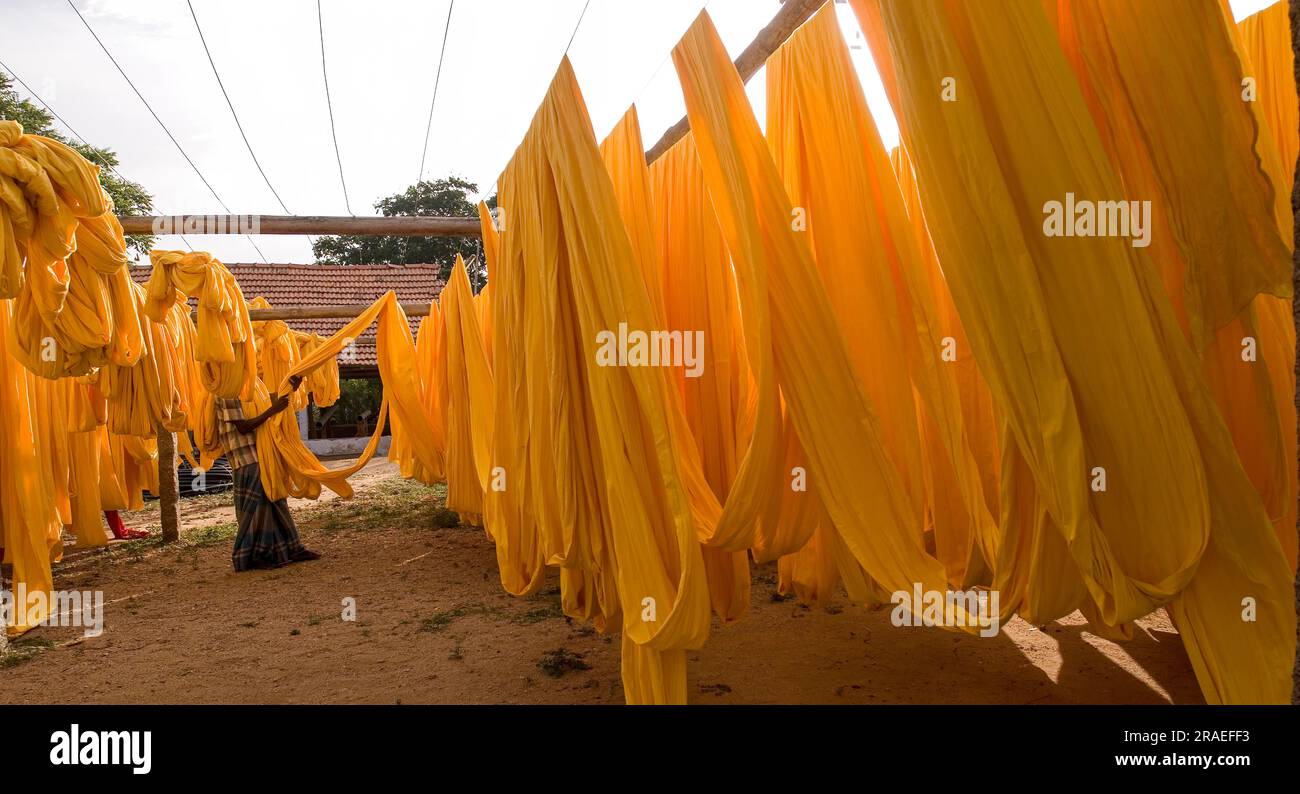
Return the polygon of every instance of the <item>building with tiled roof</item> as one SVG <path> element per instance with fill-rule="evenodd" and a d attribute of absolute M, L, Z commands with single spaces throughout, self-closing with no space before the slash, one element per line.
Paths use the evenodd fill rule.
<path fill-rule="evenodd" d="M 304 307 L 371 304 L 389 290 L 394 290 L 400 303 L 429 303 L 436 300 L 445 284 L 440 276 L 441 266 L 432 264 L 390 265 L 256 264 L 239 263 L 226 265 L 235 277 L 247 301 L 262 296 L 274 307 Z M 377 377 L 375 338 L 372 330 L 357 339 L 349 355 L 340 358 L 341 377 Z M 347 318 L 288 320 L 291 329 L 329 337 L 347 323 Z M 131 267 L 132 278 L 142 284 L 149 279 L 151 267 Z M 422 317 L 410 317 L 412 334 L 417 334 Z"/>

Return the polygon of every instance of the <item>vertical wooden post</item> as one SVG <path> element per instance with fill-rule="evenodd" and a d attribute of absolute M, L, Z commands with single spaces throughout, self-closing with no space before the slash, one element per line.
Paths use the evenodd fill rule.
<path fill-rule="evenodd" d="M 179 488 L 176 472 L 176 444 L 175 435 L 159 426 L 157 439 L 159 476 L 159 501 L 161 517 L 161 530 L 163 543 L 174 542 L 179 539 Z"/>

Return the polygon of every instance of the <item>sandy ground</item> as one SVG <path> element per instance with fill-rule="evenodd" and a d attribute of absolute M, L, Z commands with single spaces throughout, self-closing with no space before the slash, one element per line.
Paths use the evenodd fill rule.
<path fill-rule="evenodd" d="M 305 544 L 325 554 L 321 560 L 267 572 L 233 573 L 229 562 L 233 517 L 229 493 L 185 500 L 183 542 L 166 548 L 148 540 L 72 555 L 56 569 L 56 588 L 104 591 L 105 633 L 88 639 L 76 628 L 41 628 L 20 639 L 0 666 L 0 703 L 622 703 L 618 642 L 560 614 L 556 575 L 540 594 L 521 600 L 506 595 L 498 584 L 494 547 L 479 528 L 434 526 L 441 491 L 403 482 L 387 462 L 373 463 L 355 478 L 357 499 L 293 504 Z M 1162 612 L 1142 620 L 1134 640 L 1119 645 L 1087 633 L 1079 616 L 1038 628 L 1015 619 L 995 638 L 981 639 L 928 628 L 894 628 L 887 609 L 873 611 L 840 602 L 819 610 L 776 596 L 774 566 L 756 567 L 751 611 L 739 623 L 715 629 L 704 649 L 690 655 L 690 700 L 694 703 L 1199 703 L 1202 699 L 1180 641 Z M 131 526 L 157 527 L 156 509 L 124 516 Z M 343 621 L 344 599 L 356 599 L 356 621 Z"/>

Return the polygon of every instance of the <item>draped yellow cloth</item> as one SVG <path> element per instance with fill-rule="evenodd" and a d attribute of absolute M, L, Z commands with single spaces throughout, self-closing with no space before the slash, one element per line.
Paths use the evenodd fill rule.
<path fill-rule="evenodd" d="M 1008 491 L 1007 460 L 1026 466 L 1038 506 L 1025 516 L 1040 535 L 1060 532 L 1102 623 L 1114 626 L 1169 603 L 1208 701 L 1281 703 L 1289 694 L 1295 623 L 1288 568 L 1258 494 L 1252 487 L 1147 252 L 1118 237 L 1046 237 L 1037 209 L 1070 193 L 1102 200 L 1125 197 L 1074 75 L 1040 6 L 1010 4 L 996 20 L 966 7 L 923 0 L 909 4 L 853 0 L 883 73 L 895 79 L 893 98 L 927 215 L 935 248 L 979 362 L 1005 418 L 1020 461 L 1004 443 L 1003 490 Z M 946 103 L 933 87 L 952 77 L 962 99 Z M 1093 489 L 1098 468 L 1105 470 L 1106 490 Z M 1258 606 L 1256 620 L 1242 619 L 1247 603 Z"/>
<path fill-rule="evenodd" d="M 311 372 L 306 379 L 306 393 L 310 395 L 313 403 L 318 407 L 326 408 L 335 404 L 340 397 L 340 371 L 337 357 L 332 357 L 319 368 Z M 294 338 L 298 348 L 298 359 L 309 354 L 324 343 L 325 339 L 315 333 L 307 334 L 300 332 L 294 332 Z"/>
<path fill-rule="evenodd" d="M 912 526 L 923 527 L 922 512 L 933 534 L 932 544 L 954 587 L 978 581 L 984 569 L 979 540 L 993 534 L 996 522 L 986 501 L 977 462 L 968 444 L 956 372 L 942 360 L 945 344 L 927 264 L 908 216 L 894 171 L 874 125 L 831 5 L 826 5 L 768 60 L 767 138 L 795 209 L 794 229 L 805 230 L 860 388 L 881 423 L 883 444 L 906 487 Z"/>
<path fill-rule="evenodd" d="M 146 286 L 145 316 L 157 323 L 176 305 L 186 305 L 186 298 L 193 295 L 197 301 L 197 332 L 195 336 L 194 359 L 199 363 L 203 389 L 221 398 L 251 399 L 257 377 L 257 361 L 256 342 L 246 303 L 234 277 L 220 262 L 204 252 L 150 251 L 153 270 Z"/>
<path fill-rule="evenodd" d="M 665 307 L 665 328 L 672 332 L 702 334 L 703 349 L 698 350 L 698 371 L 688 374 L 686 366 L 673 367 L 673 382 L 699 456 L 703 475 L 717 500 L 727 501 L 753 434 L 754 406 L 749 400 L 754 393 L 745 350 L 745 340 L 730 259 L 706 192 L 692 136 L 688 134 L 649 167 L 655 216 L 655 229 L 662 267 L 661 284 Z M 705 547 L 703 556 L 713 609 L 724 622 L 741 618 L 750 601 L 750 577 L 747 551 Z M 801 532 L 800 546 L 813 523 L 790 518 L 791 532 Z M 752 540 L 758 557 L 764 558 L 764 535 Z M 784 450 L 772 447 L 773 464 L 783 463 Z M 610 171 L 617 185 L 619 173 Z"/>
<path fill-rule="evenodd" d="M 1300 125 L 1289 17 L 1286 2 L 1279 2 L 1241 21 L 1235 43 L 1246 75 L 1254 79 L 1255 99 L 1249 104 L 1261 126 L 1262 137 L 1256 143 L 1261 165 L 1273 185 L 1275 214 L 1283 240 L 1291 248 L 1293 219 L 1290 206 L 1297 154 L 1300 149 Z M 1274 523 L 1293 570 L 1297 567 L 1297 493 L 1300 489 L 1300 471 L 1297 466 L 1297 420 L 1294 404 L 1296 384 L 1294 366 L 1296 342 L 1291 300 L 1260 294 L 1253 304 L 1260 334 L 1260 353 L 1272 386 L 1274 401 L 1280 413 L 1287 479 L 1285 492 L 1281 496 L 1283 508 Z M 1269 140 L 1278 157 L 1269 155 Z M 1231 19 L 1231 9 L 1225 9 L 1225 19 Z"/>
<path fill-rule="evenodd" d="M 47 462 L 41 459 L 39 437 L 44 429 L 38 425 L 40 391 L 37 385 L 39 379 L 20 364 L 14 353 L 11 334 L 0 332 L 0 413 L 6 429 L 0 435 L 0 532 L 3 536 L 3 560 L 12 566 L 12 580 L 15 591 L 24 586 L 28 592 L 50 592 L 53 586 L 50 568 L 51 554 L 58 556 L 61 522 Z M 23 633 L 47 617 L 46 613 L 19 604 L 14 616 L 16 622 L 7 628 L 11 636 Z M 12 301 L 4 298 L 0 303 L 0 324 L 8 328 L 12 313 Z"/>
<path fill-rule="evenodd" d="M 1284 339 L 1258 316 L 1290 293 L 1290 208 L 1279 204 L 1271 178 L 1278 170 L 1276 149 L 1251 111 L 1253 104 L 1241 101 L 1243 74 L 1233 41 L 1231 21 L 1211 2 L 1190 8 L 1168 3 L 1118 4 L 1104 0 L 1086 0 L 1076 3 L 1048 3 L 1049 17 L 1078 81 L 1115 173 L 1129 196 L 1151 197 L 1152 208 L 1149 255 L 1159 272 L 1181 324 L 1201 353 L 1205 376 L 1247 472 L 1262 498 L 1293 567 L 1296 555 L 1295 504 L 1287 460 L 1294 460 L 1294 437 L 1293 390 L 1282 400 L 1276 389 L 1287 380 L 1277 369 L 1292 370 L 1294 359 L 1277 360 Z M 1212 157 L 1194 156 L 1197 152 L 1222 152 Z"/>
<path fill-rule="evenodd" d="M 442 397 L 446 451 L 447 507 L 462 514 L 462 519 L 470 523 L 480 523 L 483 512 L 483 494 L 490 485 L 491 453 L 491 423 L 494 416 L 492 375 L 464 261 L 458 254 L 450 279 L 444 288 L 439 301 L 444 343 L 443 375 L 437 381 L 442 388 Z"/>

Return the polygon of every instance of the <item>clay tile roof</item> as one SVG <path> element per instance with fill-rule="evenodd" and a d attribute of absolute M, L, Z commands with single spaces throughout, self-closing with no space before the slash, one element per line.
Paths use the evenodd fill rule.
<path fill-rule="evenodd" d="M 252 264 L 238 263 L 225 265 L 236 278 L 247 300 L 263 296 L 275 307 L 370 304 L 392 289 L 401 303 L 429 303 L 436 299 L 445 285 L 439 275 L 442 266 L 431 264 L 394 265 Z M 289 324 L 294 330 L 329 337 L 346 323 L 345 319 L 292 320 Z M 354 346 L 354 355 L 346 362 L 357 367 L 370 367 L 376 364 L 374 335 L 370 333 L 358 338 Z M 148 266 L 130 268 L 131 277 L 141 285 L 148 280 L 151 270 Z M 410 321 L 413 334 L 417 333 L 422 318 L 412 317 Z"/>

